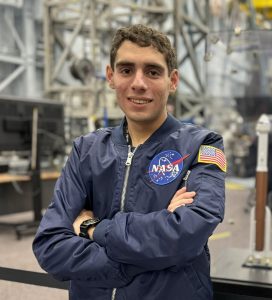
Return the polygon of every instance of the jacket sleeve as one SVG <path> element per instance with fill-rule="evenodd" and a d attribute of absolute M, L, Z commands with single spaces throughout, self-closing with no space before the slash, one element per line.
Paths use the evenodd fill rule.
<path fill-rule="evenodd" d="M 39 263 L 43 269 L 55 277 L 60 280 L 87 280 L 89 286 L 104 287 L 108 288 L 115 287 L 120 287 L 125 285 L 133 278 L 126 275 L 124 271 L 124 267 L 120 262 L 116 262 L 108 257 L 104 247 L 84 238 L 78 237 L 74 232 L 72 223 L 85 206 L 86 200 L 89 196 L 86 184 L 82 178 L 80 166 L 80 153 L 75 143 L 68 160 L 56 185 L 52 202 L 49 206 L 42 220 L 33 243 L 33 251 Z M 137 267 L 130 266 L 126 266 L 134 276 L 139 271 Z"/>
<path fill-rule="evenodd" d="M 146 214 L 142 214 L 133 212 L 125 213 L 120 212 L 116 214 L 112 220 L 103 220 L 96 228 L 94 232 L 94 240 L 106 249 L 107 255 L 115 261 L 128 264 L 132 264 L 152 270 L 160 270 L 165 268 L 181 266 L 192 260 L 202 253 L 204 247 L 208 239 L 218 224 L 223 219 L 224 211 L 225 187 L 225 173 L 219 167 L 212 163 L 199 163 L 197 157 L 191 167 L 191 172 L 187 184 L 187 191 L 196 191 L 196 195 L 192 204 L 179 207 L 172 213 L 166 209 Z M 212 139 L 210 145 L 223 150 L 222 138 L 218 136 L 216 140 Z"/>

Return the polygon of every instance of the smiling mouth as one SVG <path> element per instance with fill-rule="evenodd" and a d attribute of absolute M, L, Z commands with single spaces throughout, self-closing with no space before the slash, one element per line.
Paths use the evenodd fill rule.
<path fill-rule="evenodd" d="M 128 100 L 133 103 L 138 104 L 147 104 L 153 101 L 151 99 L 135 98 L 129 97 Z"/>

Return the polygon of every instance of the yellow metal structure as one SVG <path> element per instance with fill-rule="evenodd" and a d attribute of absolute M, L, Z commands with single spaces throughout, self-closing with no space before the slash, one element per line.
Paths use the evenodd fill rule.
<path fill-rule="evenodd" d="M 267 20 L 272 19 L 272 0 L 252 0 L 252 3 L 254 8 L 259 15 L 258 16 L 256 22 L 258 24 L 262 22 L 263 20 Z M 250 11 L 247 3 L 241 3 L 240 6 L 241 11 L 245 12 L 248 16 L 250 13 Z M 261 22 L 260 19 L 260 15 L 261 17 Z"/>
<path fill-rule="evenodd" d="M 257 10 L 262 9 L 272 8 L 272 0 L 253 0 L 253 4 L 254 6 Z"/>
<path fill-rule="evenodd" d="M 266 19 L 272 19 L 272 0 L 253 0 L 253 5 L 255 8 L 257 12 L 261 13 L 264 17 Z"/>

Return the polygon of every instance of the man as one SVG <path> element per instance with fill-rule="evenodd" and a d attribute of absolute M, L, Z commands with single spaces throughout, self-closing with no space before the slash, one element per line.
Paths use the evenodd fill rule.
<path fill-rule="evenodd" d="M 175 53 L 168 39 L 164 34 L 142 25 L 134 25 L 119 29 L 113 39 L 110 57 L 110 64 L 106 70 L 107 79 L 111 88 L 115 90 L 118 103 L 126 116 L 119 127 L 105 128 L 76 139 L 73 149 L 56 185 L 53 200 L 43 218 L 33 244 L 34 252 L 42 268 L 61 280 L 71 280 L 70 291 L 70 299 L 115 300 L 123 299 L 130 300 L 212 300 L 212 290 L 209 271 L 209 254 L 207 246 L 207 240 L 223 217 L 224 211 L 224 183 L 226 163 L 223 151 L 222 139 L 218 134 L 194 125 L 183 124 L 167 113 L 166 107 L 169 94 L 175 92 L 179 78 Z"/>

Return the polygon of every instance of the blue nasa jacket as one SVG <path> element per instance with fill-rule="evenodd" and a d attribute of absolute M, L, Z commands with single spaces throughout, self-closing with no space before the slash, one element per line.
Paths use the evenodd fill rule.
<path fill-rule="evenodd" d="M 169 115 L 163 125 L 143 144 L 131 151 L 123 133 L 123 123 L 119 127 L 102 129 L 75 140 L 72 151 L 59 179 L 56 184 L 53 199 L 43 218 L 33 243 L 33 250 L 42 268 L 59 280 L 70 280 L 69 299 L 74 300 L 166 300 L 211 300 L 213 296 L 210 275 L 210 267 L 207 241 L 224 215 L 224 197 L 225 162 L 221 135 L 195 125 L 182 123 Z M 90 209 L 102 220 L 96 227 L 93 241 L 78 236 L 74 233 L 72 224 L 83 208 Z M 175 192 L 186 184 L 188 191 L 195 191 L 196 195 L 192 204 L 179 207 L 172 213 L 166 209 Z"/>

